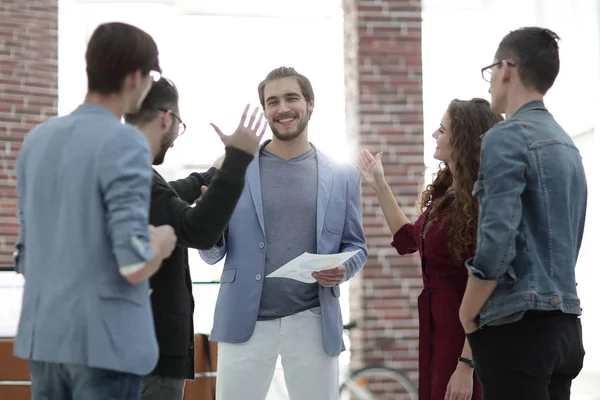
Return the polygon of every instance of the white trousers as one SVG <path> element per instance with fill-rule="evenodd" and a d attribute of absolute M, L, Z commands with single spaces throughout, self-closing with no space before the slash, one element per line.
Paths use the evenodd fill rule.
<path fill-rule="evenodd" d="M 323 349 L 321 312 L 319 307 L 296 314 L 279 319 L 257 322 L 253 335 L 247 342 L 238 344 L 219 342 L 218 347 L 217 388 L 217 400 L 265 400 L 272 380 L 278 355 L 280 356 L 290 400 L 338 400 L 339 358 L 327 355 Z"/>

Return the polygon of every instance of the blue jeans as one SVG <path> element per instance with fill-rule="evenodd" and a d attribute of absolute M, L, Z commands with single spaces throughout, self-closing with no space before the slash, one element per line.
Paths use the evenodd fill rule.
<path fill-rule="evenodd" d="M 32 400 L 140 400 L 142 376 L 121 372 L 88 367 L 83 365 L 50 363 L 35 361 L 30 361 L 30 373 L 32 384 Z"/>

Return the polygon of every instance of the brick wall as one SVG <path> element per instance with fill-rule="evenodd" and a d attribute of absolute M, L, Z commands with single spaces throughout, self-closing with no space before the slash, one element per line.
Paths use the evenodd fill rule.
<path fill-rule="evenodd" d="M 344 0 L 345 40 L 347 123 L 350 140 L 356 145 L 376 152 L 383 151 L 383 161 L 387 179 L 396 195 L 397 200 L 412 221 L 416 218 L 415 204 L 423 178 L 424 165 L 423 154 L 421 34 L 421 0 Z M 391 236 L 373 191 L 363 184 L 363 223 L 369 247 L 370 255 L 363 272 L 351 281 L 350 288 L 351 317 L 359 322 L 359 327 L 352 335 L 352 363 L 354 367 L 375 363 L 381 363 L 408 371 L 415 382 L 418 356 L 418 327 L 416 300 L 422 286 L 418 256 L 398 256 L 390 246 Z M 369 349 L 384 338 L 397 338 L 395 346 L 375 350 Z"/>
<path fill-rule="evenodd" d="M 14 167 L 17 154 L 24 136 L 31 128 L 57 113 L 57 98 L 58 94 L 57 79 L 58 57 L 57 34 L 58 0 L 0 0 L 0 265 L 12 264 L 12 254 L 18 230 L 16 215 L 17 210 Z"/>

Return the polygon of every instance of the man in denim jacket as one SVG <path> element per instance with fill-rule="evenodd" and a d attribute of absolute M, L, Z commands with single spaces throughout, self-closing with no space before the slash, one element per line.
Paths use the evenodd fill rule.
<path fill-rule="evenodd" d="M 483 77 L 489 82 L 493 111 L 506 114 L 507 119 L 494 127 L 483 136 L 480 170 L 473 192 L 479 202 L 478 241 L 475 256 L 466 263 L 470 275 L 460 312 L 460 316 L 472 349 L 476 368 L 486 400 L 503 399 L 569 399 L 572 379 L 581 371 L 584 355 L 579 317 L 581 309 L 577 294 L 574 270 L 583 234 L 586 209 L 587 185 L 580 154 L 570 137 L 553 118 L 544 105 L 543 96 L 553 84 L 559 71 L 558 36 L 548 29 L 533 27 L 512 31 L 502 39 L 492 65 L 482 69 Z"/>

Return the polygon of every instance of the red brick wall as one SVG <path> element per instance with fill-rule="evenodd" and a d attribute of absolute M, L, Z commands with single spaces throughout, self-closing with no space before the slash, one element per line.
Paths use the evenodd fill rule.
<path fill-rule="evenodd" d="M 400 204 L 411 220 L 416 218 L 415 204 L 423 177 L 424 168 L 423 151 L 421 35 L 421 0 L 374 1 L 368 0 L 345 0 L 345 44 L 348 133 L 356 146 L 376 152 L 383 151 L 383 161 L 387 178 Z M 370 255 L 363 272 L 351 281 L 350 288 L 351 317 L 359 322 L 359 328 L 352 335 L 352 363 L 354 367 L 375 363 L 381 363 L 408 371 L 415 382 L 418 356 L 418 327 L 416 300 L 422 286 L 418 256 L 398 256 L 390 246 L 391 236 L 373 191 L 363 184 L 363 223 L 369 247 Z M 368 349 L 384 338 L 397 338 L 396 346 L 372 350 Z"/>
<path fill-rule="evenodd" d="M 57 113 L 57 101 L 58 91 L 57 78 L 58 56 L 57 31 L 58 27 L 58 0 L 0 0 L 0 265 L 12 264 L 13 246 L 18 232 L 14 164 L 24 135 L 34 126 Z"/>

